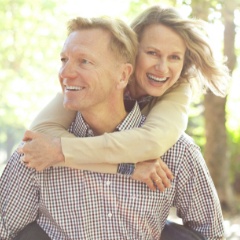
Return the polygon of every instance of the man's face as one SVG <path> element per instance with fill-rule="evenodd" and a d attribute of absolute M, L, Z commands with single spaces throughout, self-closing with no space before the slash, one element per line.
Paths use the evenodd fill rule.
<path fill-rule="evenodd" d="M 66 40 L 61 53 L 61 59 L 62 65 L 59 72 L 59 77 L 64 95 L 64 106 L 69 109 L 82 112 L 87 109 L 88 111 L 92 109 L 98 110 L 106 104 L 113 95 L 116 88 L 116 81 L 120 78 L 116 58 L 109 47 L 110 35 L 107 31 L 100 29 L 83 29 L 71 33 Z"/>

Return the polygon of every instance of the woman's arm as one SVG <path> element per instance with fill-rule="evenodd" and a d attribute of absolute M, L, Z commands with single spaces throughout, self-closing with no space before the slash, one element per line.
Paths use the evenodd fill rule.
<path fill-rule="evenodd" d="M 61 141 L 62 151 L 65 158 L 65 166 L 73 167 L 79 164 L 108 163 L 113 164 L 126 162 L 127 163 L 134 163 L 151 159 L 155 159 L 162 155 L 175 143 L 187 126 L 188 112 L 189 105 L 191 98 L 191 89 L 189 83 L 182 83 L 166 93 L 160 98 L 156 98 L 149 109 L 147 105 L 143 110 L 143 113 L 148 115 L 143 127 L 120 132 L 106 133 L 100 136 L 87 138 L 75 138 L 66 130 L 75 117 L 75 113 L 67 110 L 63 108 L 62 103 L 63 98 L 60 94 L 40 113 L 32 125 L 32 130 L 43 132 L 56 136 L 62 136 Z"/>
<path fill-rule="evenodd" d="M 63 94 L 61 93 L 57 93 L 57 94 L 40 112 L 33 121 L 29 128 L 33 131 L 36 131 L 42 133 L 48 134 L 55 137 L 68 137 L 76 138 L 73 134 L 68 132 L 67 130 L 72 122 L 74 121 L 76 113 L 75 111 L 68 110 L 63 107 Z"/>
<path fill-rule="evenodd" d="M 63 156 L 60 142 L 60 138 L 52 137 L 48 135 L 36 132 L 26 131 L 24 135 L 24 144 L 21 144 L 18 149 L 18 152 L 23 154 L 20 159 L 27 167 L 34 168 L 38 171 L 41 171 L 50 166 L 56 166 L 60 165 L 69 167 L 65 163 L 60 161 L 60 164 L 56 164 L 59 155 Z M 169 180 L 173 180 L 173 175 L 165 163 L 159 158 L 149 161 L 140 162 L 135 165 L 135 170 L 131 176 L 135 180 L 146 183 L 150 189 L 155 190 L 156 186 L 160 191 L 164 191 L 165 188 L 171 185 Z M 93 171 L 103 173 L 111 173 L 116 174 L 119 165 L 117 164 L 98 163 L 92 164 L 80 164 L 77 162 L 76 164 L 72 163 L 70 167 L 77 169 Z M 127 172 L 118 172 L 120 174 L 127 174 Z M 126 168 L 130 164 L 126 164 Z"/>

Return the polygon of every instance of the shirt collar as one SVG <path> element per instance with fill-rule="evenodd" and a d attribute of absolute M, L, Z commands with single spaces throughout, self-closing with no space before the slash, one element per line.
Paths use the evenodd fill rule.
<path fill-rule="evenodd" d="M 89 126 L 84 120 L 80 112 L 77 112 L 76 117 L 74 121 L 71 125 L 69 129 L 69 132 L 73 133 L 75 136 L 80 137 L 89 137 L 94 136 L 93 132 L 90 128 Z"/>
<path fill-rule="evenodd" d="M 139 127 L 141 124 L 143 120 L 143 116 L 141 112 L 138 103 L 135 101 L 134 103 L 133 101 L 129 102 L 127 100 L 123 102 L 125 103 L 125 107 L 128 111 L 129 106 L 130 108 L 129 104 L 133 104 L 133 106 L 128 114 L 124 120 L 116 127 L 116 131 L 119 131 L 131 129 L 135 127 Z"/>
<path fill-rule="evenodd" d="M 138 99 L 137 100 L 138 104 L 140 105 L 140 109 L 141 109 L 149 103 L 153 98 L 153 96 L 152 96 L 147 95 L 142 97 Z M 129 90 L 127 88 L 124 93 L 124 99 L 128 100 L 132 100 L 136 101 L 136 100 L 132 98 Z"/>
<path fill-rule="evenodd" d="M 125 101 L 125 106 L 127 110 L 130 108 L 132 109 L 130 111 L 124 120 L 116 127 L 115 131 L 121 131 L 131 129 L 135 127 L 139 127 L 140 126 L 142 122 L 144 117 L 142 115 L 139 107 L 137 102 L 135 101 L 136 102 L 130 101 L 132 102 Z M 79 137 L 90 137 L 94 136 L 93 132 L 90 127 L 84 120 L 80 112 L 77 112 L 77 114 L 75 120 L 71 125 L 69 129 L 70 132 Z"/>

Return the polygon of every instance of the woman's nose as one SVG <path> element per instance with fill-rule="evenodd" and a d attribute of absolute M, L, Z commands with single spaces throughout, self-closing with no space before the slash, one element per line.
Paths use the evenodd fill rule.
<path fill-rule="evenodd" d="M 168 71 L 168 66 L 167 61 L 163 59 L 159 59 L 156 63 L 155 65 L 155 69 L 160 72 L 163 73 L 167 73 Z"/>

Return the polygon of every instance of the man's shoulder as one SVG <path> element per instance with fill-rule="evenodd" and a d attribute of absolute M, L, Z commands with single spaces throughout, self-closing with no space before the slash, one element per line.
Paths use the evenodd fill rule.
<path fill-rule="evenodd" d="M 175 145 L 178 145 L 176 144 L 182 145 L 186 147 L 195 147 L 199 148 L 196 144 L 193 138 L 187 134 L 185 133 L 183 133 L 178 140 Z"/>
<path fill-rule="evenodd" d="M 179 159 L 183 160 L 183 158 L 193 157 L 195 155 L 200 153 L 200 148 L 194 141 L 192 137 L 191 137 L 185 133 L 183 133 L 175 144 L 165 153 L 163 157 L 168 158 Z"/>
<path fill-rule="evenodd" d="M 166 163 L 173 173 L 176 176 L 180 171 L 182 168 L 187 173 L 193 171 L 194 168 L 199 165 L 199 163 L 203 161 L 203 158 L 201 152 L 200 147 L 196 145 L 193 139 L 188 135 L 184 133 L 174 145 L 162 156 L 163 161 Z"/>

